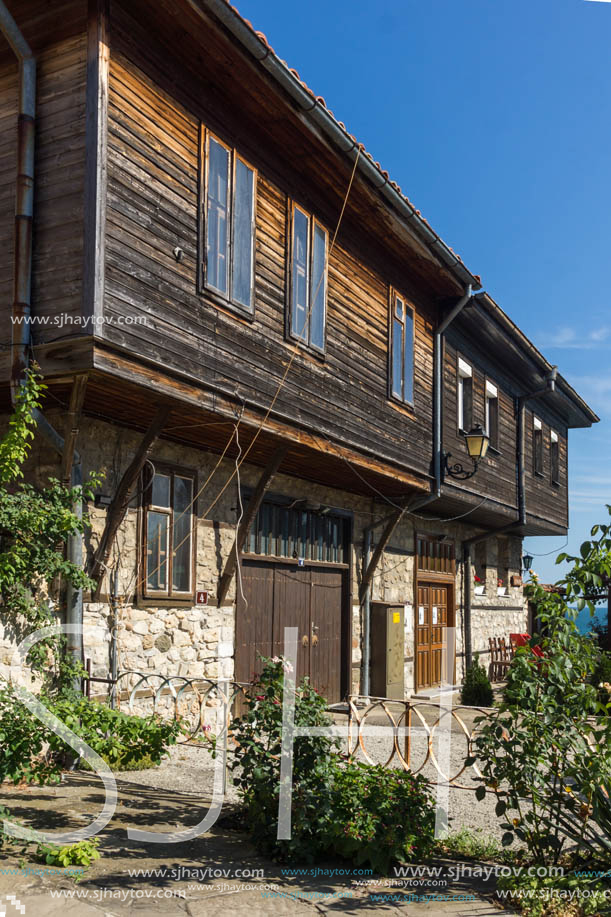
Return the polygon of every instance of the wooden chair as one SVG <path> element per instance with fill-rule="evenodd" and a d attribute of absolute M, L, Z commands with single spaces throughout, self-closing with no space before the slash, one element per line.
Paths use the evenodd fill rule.
<path fill-rule="evenodd" d="M 513 657 L 513 648 L 505 642 L 505 638 L 489 637 L 489 644 L 490 654 L 489 677 L 492 682 L 498 682 L 503 680 L 510 665 Z"/>

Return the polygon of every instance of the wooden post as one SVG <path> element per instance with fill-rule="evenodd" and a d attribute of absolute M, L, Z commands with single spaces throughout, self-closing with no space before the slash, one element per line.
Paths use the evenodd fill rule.
<path fill-rule="evenodd" d="M 239 556 L 251 527 L 272 480 L 285 456 L 288 449 L 288 445 L 282 445 L 273 455 L 261 476 L 238 529 L 237 534 L 220 579 L 217 597 L 217 606 L 221 606 L 227 594 L 232 577 L 236 569 Z"/>
<path fill-rule="evenodd" d="M 157 412 L 144 436 L 132 461 L 123 475 L 107 513 L 105 527 L 91 565 L 91 577 L 98 582 L 94 594 L 94 599 L 98 599 L 100 593 L 102 579 L 114 540 L 125 515 L 136 484 L 143 467 L 149 456 L 152 447 L 162 430 L 170 412 L 169 406 L 163 405 L 158 408 Z"/>
<path fill-rule="evenodd" d="M 80 418 L 85 396 L 87 381 L 87 374 L 75 376 L 71 395 L 69 408 L 67 416 L 61 465 L 61 481 L 67 486 L 71 480 L 71 474 L 79 428 Z"/>
<path fill-rule="evenodd" d="M 366 591 L 372 579 L 378 564 L 385 549 L 397 526 L 407 509 L 399 508 L 392 515 L 389 520 L 374 551 L 368 566 L 363 575 L 359 591 L 359 597 L 361 602 L 363 602 Z"/>

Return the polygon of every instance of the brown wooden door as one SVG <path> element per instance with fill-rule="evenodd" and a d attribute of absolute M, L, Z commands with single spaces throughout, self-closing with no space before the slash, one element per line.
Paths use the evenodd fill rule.
<path fill-rule="evenodd" d="M 442 678 L 442 654 L 444 638 L 444 631 L 447 627 L 451 617 L 451 586 L 432 583 L 428 584 L 419 584 L 417 589 L 418 601 L 416 609 L 416 689 L 440 685 Z"/>
<path fill-rule="evenodd" d="M 312 566 L 299 567 L 271 562 L 244 560 L 242 564 L 242 580 L 243 598 L 238 588 L 236 628 L 236 681 L 250 681 L 261 669 L 261 656 L 267 657 L 284 654 L 284 627 L 298 627 L 297 678 L 309 676 L 314 687 L 331 703 L 341 700 L 341 629 L 342 607 L 346 578 L 345 570 Z"/>

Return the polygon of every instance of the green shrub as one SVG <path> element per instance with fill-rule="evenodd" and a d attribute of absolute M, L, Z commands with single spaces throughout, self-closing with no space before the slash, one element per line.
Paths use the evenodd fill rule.
<path fill-rule="evenodd" d="M 434 806 L 423 777 L 359 763 L 346 763 L 337 753 L 337 741 L 326 737 L 299 737 L 294 744 L 293 779 L 290 840 L 277 840 L 282 724 L 283 660 L 268 660 L 248 702 L 248 711 L 233 723 L 233 734 L 238 743 L 233 764 L 233 779 L 245 804 L 248 829 L 259 846 L 276 857 L 311 861 L 323 855 L 336 854 L 360 864 L 369 862 L 375 869 L 386 871 L 391 863 L 420 858 L 432 850 L 435 819 Z M 331 721 L 325 710 L 326 703 L 305 679 L 296 690 L 295 726 L 329 726 Z"/>
<path fill-rule="evenodd" d="M 101 857 L 97 849 L 100 842 L 98 837 L 59 847 L 52 845 L 39 845 L 35 853 L 38 860 L 47 864 L 66 868 L 74 865 L 87 868 L 94 861 Z"/>
<path fill-rule="evenodd" d="M 602 871 L 598 870 L 599 876 L 587 880 L 579 873 L 570 873 L 556 877 L 536 877 L 523 872 L 518 875 L 504 875 L 498 878 L 497 887 L 500 891 L 510 894 L 498 896 L 503 904 L 517 906 L 526 917 L 598 917 L 603 914 L 609 914 L 608 884 L 602 876 Z"/>
<path fill-rule="evenodd" d="M 160 763 L 170 745 L 175 743 L 182 728 L 178 721 L 162 721 L 157 717 L 144 718 L 125 714 L 84 698 L 61 696 L 55 699 L 41 698 L 49 710 L 111 766 L 128 769 L 135 765 L 141 766 L 144 759 L 155 765 Z M 75 752 L 21 703 L 12 687 L 8 686 L 0 690 L 0 782 L 5 779 L 18 783 L 22 781 L 44 784 L 58 781 L 67 760 L 74 760 Z"/>
<path fill-rule="evenodd" d="M 435 810 L 430 791 L 424 777 L 397 770 L 388 770 L 382 764 L 373 766 L 362 763 L 350 763 L 344 766 L 336 761 L 328 811 L 322 837 L 323 849 L 349 859 L 358 865 L 367 864 L 377 871 L 385 875 L 393 862 L 403 863 L 424 858 L 432 852 L 434 846 Z"/>
<path fill-rule="evenodd" d="M 498 796 L 496 812 L 505 830 L 503 845 L 510 845 L 516 837 L 526 845 L 532 858 L 543 865 L 556 862 L 569 844 L 595 857 L 611 857 L 611 717 L 602 716 L 597 690 L 591 682 L 595 664 L 593 641 L 578 632 L 572 613 L 560 595 L 546 592 L 535 580 L 527 589 L 545 629 L 541 645 L 544 655 L 542 659 L 535 657 L 528 646 L 518 649 L 513 660 L 502 705 L 494 715 L 486 718 L 474 743 L 484 781 Z M 477 799 L 484 799 L 486 787 L 482 785 L 476 789 Z"/>
<path fill-rule="evenodd" d="M 484 668 L 479 661 L 479 655 L 476 653 L 473 663 L 467 670 L 464 679 L 461 691 L 461 704 L 468 706 L 491 707 L 493 702 L 493 692 L 489 678 Z"/>
<path fill-rule="evenodd" d="M 611 704 L 611 653 L 599 649 L 593 671 L 590 681 L 598 691 L 599 701 L 606 706 Z M 611 715 L 611 707 L 608 707 L 608 711 Z"/>
<path fill-rule="evenodd" d="M 233 780 L 245 805 L 248 829 L 261 848 L 282 856 L 301 856 L 311 860 L 319 850 L 318 820 L 328 799 L 329 788 L 333 778 L 333 754 L 338 742 L 326 737 L 302 737 L 294 744 L 292 811 L 292 839 L 284 841 L 276 841 L 280 778 L 280 760 L 282 735 L 283 661 L 276 658 L 264 661 L 264 668 L 248 699 L 246 713 L 232 722 L 232 733 L 238 744 L 231 767 Z M 305 679 L 296 689 L 295 704 L 295 726 L 330 726 L 331 720 L 326 711 L 326 702 Z"/>

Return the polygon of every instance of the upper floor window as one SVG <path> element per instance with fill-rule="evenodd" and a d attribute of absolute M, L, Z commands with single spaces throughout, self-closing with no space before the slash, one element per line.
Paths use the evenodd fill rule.
<path fill-rule="evenodd" d="M 489 444 L 493 449 L 498 449 L 499 437 L 499 407 L 498 390 L 496 386 L 488 380 L 486 380 L 485 389 L 485 429 L 489 439 Z"/>
<path fill-rule="evenodd" d="M 289 331 L 290 335 L 312 349 L 323 352 L 325 344 L 325 327 L 326 321 L 328 234 L 319 222 L 297 205 L 293 205 L 292 218 L 290 265 L 290 300 Z"/>
<path fill-rule="evenodd" d="M 559 438 L 557 433 L 553 429 L 550 434 L 550 457 L 551 469 L 550 471 L 552 484 L 558 484 L 560 479 L 559 478 Z"/>
<path fill-rule="evenodd" d="M 414 311 L 407 303 L 404 297 L 393 291 L 391 295 L 391 364 L 390 368 L 391 386 L 391 395 L 405 403 L 413 403 L 414 338 Z"/>
<path fill-rule="evenodd" d="M 194 574 L 193 567 L 193 516 L 192 505 L 194 493 L 194 475 L 176 471 L 160 471 L 155 473 L 146 491 L 143 531 L 145 595 L 152 597 L 172 597 L 185 598 L 193 593 Z"/>
<path fill-rule="evenodd" d="M 536 475 L 543 475 L 543 435 L 542 422 L 538 417 L 534 416 L 533 419 L 533 470 Z"/>
<path fill-rule="evenodd" d="M 458 427 L 460 431 L 469 432 L 473 426 L 473 409 L 472 405 L 473 399 L 473 371 L 471 365 L 459 357 L 458 362 L 457 408 L 457 415 Z"/>
<path fill-rule="evenodd" d="M 204 233 L 205 254 L 203 272 L 205 285 L 242 310 L 250 313 L 254 312 L 254 257 L 256 172 L 239 155 L 207 131 L 206 136 L 206 162 L 203 213 L 205 226 Z"/>

